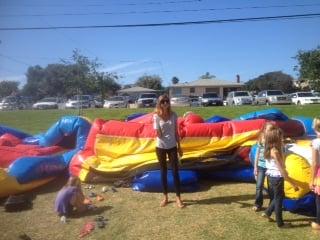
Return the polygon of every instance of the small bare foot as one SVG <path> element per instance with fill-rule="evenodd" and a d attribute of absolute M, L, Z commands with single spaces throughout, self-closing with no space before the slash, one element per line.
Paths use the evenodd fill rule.
<path fill-rule="evenodd" d="M 167 199 L 163 199 L 160 204 L 160 207 L 164 207 L 168 204 L 168 200 Z"/>
<path fill-rule="evenodd" d="M 184 208 L 186 206 L 181 200 L 177 200 L 176 203 L 177 203 L 177 207 L 180 208 Z"/>

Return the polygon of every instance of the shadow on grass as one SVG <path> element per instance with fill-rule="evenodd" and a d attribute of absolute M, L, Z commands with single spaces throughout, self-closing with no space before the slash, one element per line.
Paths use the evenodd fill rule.
<path fill-rule="evenodd" d="M 241 207 L 252 207 L 252 204 L 250 204 L 242 202 L 240 201 L 245 201 L 252 200 L 256 197 L 255 196 L 254 194 L 250 194 L 248 195 L 243 195 L 229 196 L 215 197 L 206 199 L 196 200 L 184 200 L 184 202 L 188 205 L 192 205 L 197 204 L 202 205 L 221 204 L 226 204 L 237 203 L 241 204 Z"/>
<path fill-rule="evenodd" d="M 106 211 L 110 210 L 114 207 L 110 206 L 98 206 L 97 208 L 93 210 L 89 210 L 85 212 L 81 213 L 75 212 L 70 215 L 70 218 L 79 218 L 89 216 L 101 215 L 102 214 Z"/>

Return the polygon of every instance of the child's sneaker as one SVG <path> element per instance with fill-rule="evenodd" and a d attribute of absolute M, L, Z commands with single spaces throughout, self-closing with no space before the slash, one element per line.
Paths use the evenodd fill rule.
<path fill-rule="evenodd" d="M 312 222 L 311 225 L 312 229 L 319 230 L 320 230 L 320 224 L 316 223 L 317 222 Z"/>
<path fill-rule="evenodd" d="M 252 209 L 254 212 L 258 212 L 262 210 L 262 208 L 257 206 L 253 206 Z"/>
<path fill-rule="evenodd" d="M 262 213 L 261 216 L 262 217 L 266 219 L 270 222 L 271 222 L 275 221 L 269 216 L 265 213 Z"/>
<path fill-rule="evenodd" d="M 281 225 L 277 227 L 282 228 L 291 228 L 292 226 L 292 224 L 290 223 L 284 223 Z"/>
<path fill-rule="evenodd" d="M 61 216 L 60 221 L 60 222 L 65 223 L 67 222 L 66 216 Z"/>

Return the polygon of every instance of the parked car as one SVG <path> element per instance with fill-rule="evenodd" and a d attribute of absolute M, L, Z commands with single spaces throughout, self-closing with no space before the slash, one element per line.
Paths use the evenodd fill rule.
<path fill-rule="evenodd" d="M 198 107 L 196 106 L 201 106 L 201 104 L 200 97 L 198 96 L 189 96 L 190 100 L 190 105 L 193 106 Z"/>
<path fill-rule="evenodd" d="M 89 108 L 93 106 L 94 106 L 93 99 L 91 95 L 76 95 L 67 101 L 65 108 Z"/>
<path fill-rule="evenodd" d="M 28 99 L 26 97 L 14 96 L 7 96 L 2 99 L 0 103 L 0 110 L 13 110 L 24 109 L 28 109 L 30 104 Z"/>
<path fill-rule="evenodd" d="M 287 95 L 282 92 L 283 91 L 277 90 L 265 90 L 260 92 L 259 92 L 256 98 L 255 99 L 255 104 L 264 104 L 268 105 L 275 104 L 291 104 L 291 100 L 290 96 Z"/>
<path fill-rule="evenodd" d="M 221 106 L 223 105 L 223 101 L 222 98 L 221 98 L 216 94 L 218 93 L 204 93 L 201 99 L 201 105 L 204 106 L 213 106 L 211 105 Z"/>
<path fill-rule="evenodd" d="M 58 98 L 52 97 L 47 97 L 49 98 L 44 98 L 33 104 L 32 107 L 34 109 L 58 109 L 58 104 L 62 101 Z"/>
<path fill-rule="evenodd" d="M 253 102 L 253 98 L 248 91 L 231 91 L 233 92 L 229 92 L 226 99 L 226 105 L 243 105 L 247 104 L 251 105 Z"/>
<path fill-rule="evenodd" d="M 121 96 L 113 96 L 115 97 L 108 98 L 108 99 L 104 101 L 104 103 L 103 107 L 106 108 L 126 108 L 128 103 L 125 97 Z"/>
<path fill-rule="evenodd" d="M 298 92 L 291 94 L 291 98 L 292 102 L 293 103 L 297 105 L 314 104 L 320 103 L 320 97 L 315 96 L 313 93 L 309 92 Z"/>
<path fill-rule="evenodd" d="M 155 107 L 156 105 L 157 99 L 157 95 L 154 93 L 142 93 L 144 94 L 140 94 L 136 102 L 138 107 Z"/>
<path fill-rule="evenodd" d="M 171 106 L 181 106 L 179 107 L 187 106 L 191 106 L 191 99 L 187 96 L 180 95 L 178 96 L 173 96 L 170 98 L 170 102 Z"/>
<path fill-rule="evenodd" d="M 104 104 L 104 100 L 100 97 L 98 96 L 93 98 L 93 103 L 95 108 L 102 108 Z"/>

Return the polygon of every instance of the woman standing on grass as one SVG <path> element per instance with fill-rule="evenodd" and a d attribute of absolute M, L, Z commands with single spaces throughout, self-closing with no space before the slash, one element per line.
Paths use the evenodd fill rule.
<path fill-rule="evenodd" d="M 153 126 L 157 133 L 156 144 L 156 152 L 158 160 L 160 164 L 161 178 L 163 189 L 164 198 L 159 205 L 162 207 L 166 206 L 168 202 L 167 171 L 167 165 L 166 160 L 168 156 L 172 169 L 176 194 L 176 202 L 178 207 L 182 208 L 185 206 L 182 201 L 180 195 L 180 182 L 178 164 L 178 152 L 181 158 L 183 154 L 180 145 L 180 138 L 178 132 L 177 121 L 177 117 L 176 113 L 171 110 L 170 101 L 168 95 L 161 95 L 158 100 L 155 113 L 153 117 Z"/>

